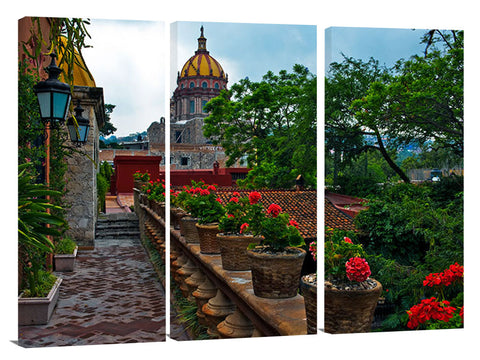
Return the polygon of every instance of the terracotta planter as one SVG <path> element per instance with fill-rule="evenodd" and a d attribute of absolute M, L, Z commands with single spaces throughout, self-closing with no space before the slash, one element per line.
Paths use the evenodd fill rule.
<path fill-rule="evenodd" d="M 223 269 L 233 271 L 245 271 L 250 270 L 250 263 L 247 254 L 247 248 L 250 243 L 258 244 L 262 238 L 258 237 L 254 237 L 251 235 L 227 235 L 220 232 L 217 236 L 217 240 L 219 244 Z"/>
<path fill-rule="evenodd" d="M 189 216 L 185 216 L 180 220 L 181 224 L 180 222 L 181 230 L 180 228 L 181 233 L 184 237 L 187 243 L 194 244 L 199 244 L 199 239 L 198 230 L 196 226 L 197 221 L 198 223 L 198 218 L 194 218 Z"/>
<path fill-rule="evenodd" d="M 311 275 L 306 275 L 301 277 L 300 290 L 301 293 L 304 298 L 305 307 L 307 319 L 307 334 L 317 334 L 317 293 L 316 274 L 315 277 L 315 284 L 307 280 Z"/>
<path fill-rule="evenodd" d="M 370 332 L 375 310 L 380 295 L 382 291 L 382 285 L 377 281 L 372 278 L 376 283 L 376 287 L 368 290 L 341 290 L 331 287 L 325 287 L 325 309 L 324 313 L 325 321 L 325 332 L 330 333 L 351 333 Z"/>
<path fill-rule="evenodd" d="M 200 252 L 203 254 L 220 254 L 220 248 L 216 236 L 220 231 L 218 228 L 218 223 L 204 224 L 197 224 L 196 225 L 198 232 L 200 247 Z"/>
<path fill-rule="evenodd" d="M 247 250 L 247 255 L 250 261 L 252 276 L 253 287 L 255 295 L 264 298 L 288 298 L 296 296 L 299 286 L 301 270 L 306 253 L 302 248 L 286 248 L 292 250 L 292 253 L 276 254 L 262 253 L 258 247 L 257 249 Z"/>
<path fill-rule="evenodd" d="M 78 249 L 78 245 L 74 250 L 73 254 L 54 254 L 55 271 L 62 272 L 69 272 L 74 270 L 74 267 Z"/>
<path fill-rule="evenodd" d="M 18 299 L 18 326 L 31 325 L 46 325 L 50 319 L 58 300 L 60 285 L 62 281 L 62 278 L 57 278 L 56 282 L 46 297 L 26 298 L 22 297 L 21 293 Z"/>

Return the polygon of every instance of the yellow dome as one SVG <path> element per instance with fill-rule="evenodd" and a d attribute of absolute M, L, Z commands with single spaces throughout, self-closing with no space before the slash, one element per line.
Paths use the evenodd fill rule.
<path fill-rule="evenodd" d="M 75 60 L 73 70 L 73 85 L 80 86 L 92 87 L 96 87 L 95 81 L 89 72 L 84 60 L 82 56 L 75 50 Z M 63 54 L 63 49 L 60 47 L 58 50 L 58 61 L 60 64 Z M 63 62 L 59 67 L 66 72 L 67 70 L 67 65 Z M 67 39 L 63 36 L 59 38 L 65 46 Z M 60 79 L 62 81 L 66 81 L 62 72 Z"/>
<path fill-rule="evenodd" d="M 193 76 L 208 76 L 219 77 L 225 79 L 226 76 L 221 66 L 218 61 L 213 58 L 206 49 L 206 39 L 203 35 L 203 25 L 201 28 L 201 35 L 198 39 L 198 49 L 195 53 L 184 65 L 179 75 L 180 78 L 183 78 Z"/>

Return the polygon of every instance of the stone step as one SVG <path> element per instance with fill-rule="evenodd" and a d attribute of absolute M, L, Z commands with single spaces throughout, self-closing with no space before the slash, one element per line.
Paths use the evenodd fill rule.
<path fill-rule="evenodd" d="M 128 238 L 137 237 L 141 236 L 139 231 L 128 231 L 118 232 L 112 231 L 110 232 L 106 232 L 96 233 L 95 238 L 97 239 L 116 238 L 116 239 L 123 238 Z"/>

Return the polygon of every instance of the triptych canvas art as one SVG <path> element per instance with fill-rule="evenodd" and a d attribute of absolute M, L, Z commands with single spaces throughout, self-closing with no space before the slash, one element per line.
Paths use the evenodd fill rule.
<path fill-rule="evenodd" d="M 276 336 L 359 333 L 463 328 L 463 31 L 430 29 L 330 28 L 318 31 L 317 26 L 197 22 L 159 22 L 42 18 L 24 18 L 19 21 L 19 307 L 18 344 L 24 348 L 149 342 L 255 338 Z M 65 83 L 70 97 L 63 107 L 68 110 L 60 122 L 41 106 L 59 107 L 57 87 Z M 325 68 L 317 69 L 318 59 L 317 36 L 325 36 Z M 324 288 L 317 292 L 317 277 L 324 276 Z M 68 257 L 72 263 L 65 270 L 59 262 Z M 68 135 L 86 133 L 84 141 Z M 322 96 L 323 112 L 316 108 Z"/>

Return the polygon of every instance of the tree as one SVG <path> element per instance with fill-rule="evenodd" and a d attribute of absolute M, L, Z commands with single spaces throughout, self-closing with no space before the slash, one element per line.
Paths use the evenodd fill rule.
<path fill-rule="evenodd" d="M 344 61 L 340 63 L 332 63 L 325 79 L 325 153 L 327 157 L 333 157 L 333 184 L 337 185 L 339 171 L 343 169 L 362 153 L 371 149 L 377 149 L 373 142 L 368 142 L 365 136 L 376 134 L 372 131 L 364 127 L 357 119 L 351 105 L 354 100 L 362 97 L 368 90 L 371 83 L 382 79 L 387 76 L 388 70 L 379 66 L 379 62 L 372 58 L 365 62 L 344 55 Z M 383 147 L 383 141 L 381 137 L 376 139 Z M 385 152 L 384 157 L 389 155 Z"/>
<path fill-rule="evenodd" d="M 205 119 L 204 136 L 211 137 L 214 144 L 221 144 L 228 158 L 227 167 L 241 159 L 246 159 L 248 166 L 253 168 L 245 182 L 256 187 L 291 187 L 296 177 L 301 174 L 305 179 L 307 185 L 314 186 L 316 182 L 316 76 L 310 73 L 307 67 L 296 64 L 291 74 L 282 69 L 277 76 L 270 70 L 260 82 L 253 82 L 246 78 L 233 85 L 230 90 L 221 92 L 219 96 L 211 100 L 204 108 L 211 114 Z"/>
<path fill-rule="evenodd" d="M 105 137 L 110 135 L 114 133 L 117 129 L 112 123 L 111 120 L 111 114 L 116 106 L 117 105 L 108 104 L 104 104 L 105 110 L 105 121 L 103 126 L 100 130 L 100 135 Z"/>
<path fill-rule="evenodd" d="M 453 32 L 455 41 L 451 43 L 445 40 L 445 51 L 436 50 L 426 53 L 425 57 L 415 56 L 407 61 L 399 60 L 394 69 L 394 74 L 383 81 L 373 82 L 365 96 L 354 101 L 352 105 L 359 123 L 388 137 L 390 147 L 395 148 L 407 145 L 415 140 L 419 143 L 431 142 L 434 148 L 440 148 L 449 149 L 459 156 L 463 158 L 463 32 Z"/>

